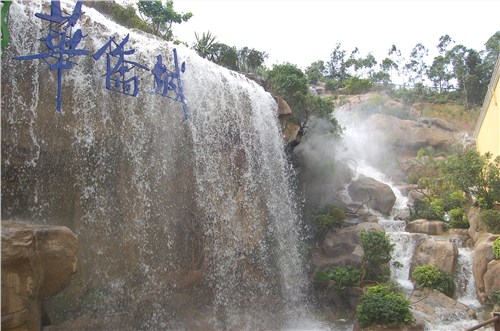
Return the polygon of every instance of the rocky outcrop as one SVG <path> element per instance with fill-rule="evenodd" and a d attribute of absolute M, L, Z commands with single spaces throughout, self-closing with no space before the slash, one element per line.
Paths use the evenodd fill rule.
<path fill-rule="evenodd" d="M 434 221 L 422 219 L 418 219 L 407 224 L 406 229 L 407 232 L 418 233 L 422 233 L 430 235 L 440 235 L 446 232 L 448 228 L 447 223 L 440 221 Z"/>
<path fill-rule="evenodd" d="M 421 291 L 414 291 L 414 292 L 410 300 L 412 301 L 412 312 L 416 321 L 416 324 L 424 324 L 430 325 L 438 323 L 445 325 L 460 320 L 471 320 L 475 318 L 475 313 L 472 311 L 465 305 L 435 290 L 426 289 Z M 454 329 L 451 326 L 450 330 Z"/>
<path fill-rule="evenodd" d="M 314 270 L 328 270 L 334 266 L 350 266 L 348 265 L 360 266 L 363 255 L 363 251 L 359 243 L 359 234 L 364 230 L 371 230 L 384 231 L 382 227 L 376 223 L 361 223 L 357 225 L 328 232 L 318 251 L 314 252 L 311 260 Z"/>
<path fill-rule="evenodd" d="M 489 297 L 492 291 L 496 290 L 500 290 L 500 260 L 496 259 L 498 260 L 493 260 L 489 262 L 487 266 L 487 270 L 483 278 L 484 282 L 485 294 Z"/>
<path fill-rule="evenodd" d="M 372 178 L 360 175 L 358 179 L 352 182 L 348 188 L 349 194 L 353 200 L 359 203 L 366 203 L 371 208 L 385 215 L 389 215 L 393 207 L 396 200 L 396 196 L 390 187 L 386 184 L 380 182 Z"/>
<path fill-rule="evenodd" d="M 440 240 L 433 237 L 428 237 L 416 247 L 414 254 L 413 254 L 410 271 L 410 275 L 416 267 L 426 264 L 434 265 L 444 272 L 451 273 L 453 272 L 457 260 L 458 250 L 456 246 L 451 242 L 447 240 Z"/>
<path fill-rule="evenodd" d="M 1 282 L 2 290 L 2 330 L 40 330 L 42 314 L 42 302 L 44 298 L 55 295 L 69 284 L 70 277 L 76 270 L 77 239 L 74 233 L 66 227 L 28 224 L 16 222 L 2 221 L 2 230 Z"/>
<path fill-rule="evenodd" d="M 449 146 L 458 139 L 453 132 L 440 126 L 448 127 L 444 125 L 437 126 L 415 121 L 402 119 L 392 116 L 380 114 L 374 114 L 369 120 L 375 136 L 374 139 L 381 139 L 392 145 L 415 151 L 420 148 L 428 146 L 439 147 L 444 147 Z"/>
<path fill-rule="evenodd" d="M 491 289 L 498 284 L 499 280 L 492 280 L 491 277 L 495 278 L 493 275 L 493 270 L 499 268 L 495 262 L 490 265 L 490 262 L 496 260 L 492 248 L 492 242 L 499 236 L 487 233 L 483 233 L 475 244 L 473 260 L 473 273 L 476 285 L 477 295 L 480 302 L 484 304 L 489 303 L 488 293 L 486 287 L 486 278 L 488 281 L 488 288 Z M 485 276 L 489 270 L 488 277 Z M 495 275 L 498 279 L 498 274 Z"/>

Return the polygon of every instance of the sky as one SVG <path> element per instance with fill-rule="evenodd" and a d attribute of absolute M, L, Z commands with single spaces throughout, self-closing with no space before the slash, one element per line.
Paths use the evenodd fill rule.
<path fill-rule="evenodd" d="M 415 45 L 421 43 L 430 50 L 429 62 L 437 53 L 437 45 L 441 36 L 449 34 L 456 43 L 479 51 L 484 49 L 484 44 L 496 31 L 500 31 L 500 0 L 473 1 L 457 0 L 422 0 L 418 1 L 402 0 L 370 1 L 358 0 L 174 0 L 174 10 L 180 13 L 192 12 L 193 16 L 189 21 L 173 25 L 174 36 L 191 46 L 196 41 L 194 33 L 210 32 L 217 37 L 217 41 L 240 48 L 245 46 L 266 52 L 269 56 L 265 63 L 269 68 L 273 65 L 288 62 L 296 65 L 303 70 L 313 62 L 320 60 L 327 62 L 337 42 L 349 54 L 357 46 L 362 57 L 371 52 L 379 62 L 386 57 L 389 49 L 394 43 L 406 59 Z"/>

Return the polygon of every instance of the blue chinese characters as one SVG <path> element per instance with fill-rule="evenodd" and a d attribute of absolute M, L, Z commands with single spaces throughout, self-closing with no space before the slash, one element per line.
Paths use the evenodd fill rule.
<path fill-rule="evenodd" d="M 185 70 L 185 61 L 179 66 L 176 49 L 173 49 L 174 70 L 169 70 L 163 62 L 162 56 L 158 54 L 156 63 L 152 70 L 142 64 L 127 59 L 126 57 L 135 53 L 135 49 L 126 49 L 126 45 L 129 41 L 129 34 L 119 44 L 113 35 L 97 52 L 91 55 L 96 62 L 106 53 L 106 89 L 135 97 L 139 92 L 139 78 L 134 73 L 136 68 L 151 71 L 154 77 L 154 92 L 162 96 L 178 101 L 182 104 L 185 120 L 189 119 L 187 104 L 185 100 L 181 75 Z M 51 71 L 57 70 L 57 112 L 61 112 L 62 76 L 63 70 L 69 70 L 76 64 L 73 60 L 74 57 L 92 54 L 89 50 L 77 48 L 85 36 L 80 29 L 72 32 L 82 13 L 82 2 L 78 0 L 71 15 L 63 15 L 61 8 L 60 1 L 51 1 L 50 6 L 51 10 L 50 14 L 36 13 L 36 17 L 49 22 L 48 34 L 39 40 L 45 43 L 47 50 L 38 54 L 18 56 L 13 58 L 17 60 L 29 60 L 40 59 L 47 63 Z"/>
<path fill-rule="evenodd" d="M 47 15 L 40 13 L 35 14 L 36 17 L 50 22 L 49 31 L 46 37 L 39 39 L 44 42 L 49 51 L 38 54 L 14 57 L 14 59 L 23 60 L 42 59 L 48 64 L 51 71 L 57 70 L 58 75 L 57 92 L 57 111 L 61 113 L 61 94 L 62 74 L 63 70 L 71 69 L 75 63 L 71 61 L 73 57 L 90 54 L 90 51 L 76 48 L 84 37 L 81 29 L 76 30 L 74 34 L 72 30 L 81 14 L 81 2 L 78 1 L 71 16 L 63 16 L 61 10 L 59 1 L 51 1 L 51 14 Z"/>

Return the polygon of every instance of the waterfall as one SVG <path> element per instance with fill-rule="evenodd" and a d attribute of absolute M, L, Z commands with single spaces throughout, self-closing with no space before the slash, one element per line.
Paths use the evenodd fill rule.
<path fill-rule="evenodd" d="M 50 12 L 49 2 L 13 2 L 10 11 L 11 42 L 2 61 L 2 218 L 67 226 L 79 236 L 77 271 L 67 289 L 54 299 L 56 322 L 63 323 L 82 316 L 88 324 L 104 318 L 108 329 L 282 329 L 307 312 L 305 271 L 299 248 L 301 238 L 299 210 L 291 184 L 294 174 L 286 159 L 278 123 L 275 100 L 253 81 L 198 57 L 193 51 L 181 45 L 176 46 L 142 32 L 123 28 L 84 4 L 78 26 L 86 36 L 79 47 L 95 52 L 114 35 L 120 41 L 129 33 L 128 49 L 136 49 L 130 59 L 152 68 L 158 54 L 163 54 L 165 62 L 172 63 L 172 49 L 176 47 L 180 62 L 186 62 L 186 72 L 181 76 L 191 119 L 185 122 L 181 103 L 153 93 L 153 79 L 150 72 L 136 68 L 134 73 L 140 80 L 140 92 L 136 98 L 105 90 L 105 61 L 84 57 L 75 58 L 76 65 L 62 74 L 62 113 L 56 113 L 56 96 L 57 75 L 41 60 L 12 60 L 15 56 L 41 53 L 44 24 L 33 14 Z M 74 2 L 67 0 L 60 4 L 66 13 L 72 13 Z"/>

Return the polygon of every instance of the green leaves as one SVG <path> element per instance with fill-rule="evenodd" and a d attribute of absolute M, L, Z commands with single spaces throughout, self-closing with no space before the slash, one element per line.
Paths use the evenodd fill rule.
<path fill-rule="evenodd" d="M 430 288 L 435 289 L 449 296 L 451 296 L 453 289 L 453 281 L 451 275 L 442 271 L 437 267 L 433 265 L 426 264 L 421 266 L 416 267 L 412 273 L 411 277 L 417 287 L 420 288 L 426 287 Z"/>
<path fill-rule="evenodd" d="M 139 12 L 145 16 L 154 34 L 158 35 L 167 40 L 172 40 L 173 36 L 172 27 L 172 23 L 177 23 L 177 24 L 188 21 L 193 16 L 192 13 L 177 13 L 174 9 L 172 0 L 167 1 L 166 5 L 163 5 L 162 0 L 157 0 L 153 1 L 139 1 L 137 5 Z"/>
<path fill-rule="evenodd" d="M 394 249 L 395 245 L 391 242 L 389 237 L 383 232 L 374 230 L 368 230 L 370 231 L 363 230 L 360 234 L 360 244 L 363 250 L 362 268 L 362 275 L 361 280 L 369 279 L 374 280 L 382 273 L 382 275 L 386 275 L 390 274 L 389 263 L 391 259 L 391 254 Z"/>
<path fill-rule="evenodd" d="M 356 318 L 359 324 L 363 327 L 373 324 L 391 325 L 406 324 L 412 323 L 414 319 L 410 309 L 410 301 L 404 297 L 404 295 L 397 293 L 386 284 L 380 284 L 368 288 L 367 292 L 362 296 L 360 305 L 357 306 L 356 313 Z"/>

